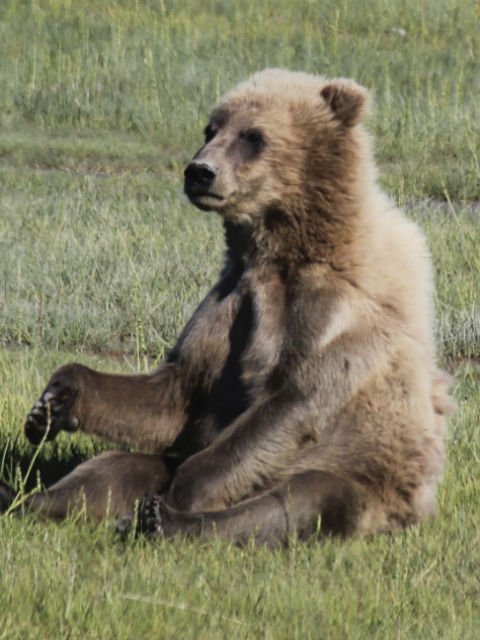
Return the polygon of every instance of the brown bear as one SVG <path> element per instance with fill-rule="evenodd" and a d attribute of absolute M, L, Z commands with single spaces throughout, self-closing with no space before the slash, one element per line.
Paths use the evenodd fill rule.
<path fill-rule="evenodd" d="M 30 498 L 30 509 L 60 518 L 79 505 L 96 517 L 128 511 L 146 494 L 139 506 L 139 526 L 150 536 L 192 532 L 207 537 L 214 533 L 239 542 L 250 538 L 271 543 L 320 534 L 358 535 L 398 529 L 434 514 L 436 486 L 443 467 L 445 417 L 451 410 L 447 376 L 437 368 L 433 332 L 432 269 L 424 237 L 415 224 L 396 209 L 378 187 L 369 136 L 360 124 L 367 112 L 367 91 L 353 82 L 273 69 L 260 72 L 228 93 L 213 110 L 205 132 L 205 143 L 185 170 L 185 193 L 197 208 L 219 212 L 224 221 L 227 257 L 219 279 L 191 318 L 165 363 L 150 375 L 109 375 L 73 363 L 56 371 L 26 421 L 26 435 L 34 443 L 53 438 L 61 430 L 83 430 L 143 452 L 108 452 L 83 464 L 51 488 Z"/>

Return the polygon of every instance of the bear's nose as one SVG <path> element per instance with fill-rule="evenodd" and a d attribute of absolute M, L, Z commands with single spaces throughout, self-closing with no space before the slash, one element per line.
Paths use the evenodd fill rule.
<path fill-rule="evenodd" d="M 218 171 L 210 165 L 206 163 L 191 162 L 186 168 L 184 172 L 185 181 L 185 185 L 188 190 L 192 190 L 207 191 L 214 181 L 217 175 Z"/>

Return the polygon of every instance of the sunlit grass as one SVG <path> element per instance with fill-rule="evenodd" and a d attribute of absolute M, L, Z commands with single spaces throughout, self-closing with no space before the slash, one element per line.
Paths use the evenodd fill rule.
<path fill-rule="evenodd" d="M 106 371 L 146 371 L 162 358 L 221 267 L 223 245 L 221 226 L 217 216 L 192 209 L 181 194 L 182 168 L 198 146 L 208 110 L 224 91 L 260 67 L 279 66 L 332 76 L 351 76 L 370 88 L 375 109 L 368 125 L 375 137 L 382 184 L 426 232 L 433 256 L 437 283 L 437 335 L 441 359 L 456 376 L 459 407 L 448 434 L 449 460 L 439 494 L 439 518 L 400 534 L 359 541 L 294 544 L 281 551 L 181 540 L 153 545 L 115 539 L 112 522 L 96 526 L 77 518 L 61 525 L 11 517 L 0 519 L 0 639 L 57 638 L 323 638 L 474 639 L 480 626 L 479 534 L 480 292 L 480 199 L 478 65 L 480 9 L 476 1 L 304 0 L 215 1 L 128 0 L 3 0 L 0 4 L 0 478 L 28 491 L 40 483 L 48 484 L 109 445 L 80 434 L 62 435 L 42 448 L 26 479 L 34 451 L 23 436 L 23 420 L 53 369 L 71 359 Z"/>
<path fill-rule="evenodd" d="M 478 4 L 472 1 L 444 0 L 437 2 L 366 0 L 355 2 L 327 0 L 321 3 L 289 0 L 221 3 L 211 1 L 172 3 L 153 0 L 143 3 L 98 0 L 82 3 L 60 0 L 27 1 L 3 0 L 0 9 L 0 121 L 7 129 L 29 122 L 49 130 L 65 127 L 135 132 L 147 136 L 174 155 L 192 147 L 213 102 L 230 86 L 255 70 L 268 66 L 280 66 L 333 76 L 352 76 L 372 90 L 377 108 L 371 124 L 379 139 L 379 158 L 390 165 L 393 191 L 444 198 L 446 190 L 452 199 L 479 198 L 480 190 L 477 142 L 479 138 L 478 73 L 476 56 L 480 43 Z"/>

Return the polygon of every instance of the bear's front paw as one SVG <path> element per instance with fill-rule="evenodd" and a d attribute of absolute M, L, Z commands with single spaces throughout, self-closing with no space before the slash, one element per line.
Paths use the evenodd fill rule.
<path fill-rule="evenodd" d="M 53 375 L 41 397 L 35 404 L 28 416 L 25 425 L 25 433 L 29 441 L 33 444 L 38 445 L 44 437 L 48 440 L 54 439 L 60 430 L 73 431 L 78 429 L 79 421 L 73 412 L 73 406 L 79 391 L 79 385 L 78 381 L 81 365 L 67 365 L 60 369 Z"/>
<path fill-rule="evenodd" d="M 179 533 L 186 534 L 193 531 L 197 533 L 201 530 L 202 518 L 196 516 L 192 514 L 186 514 L 179 512 L 168 505 L 165 501 L 165 496 L 157 494 L 147 494 L 142 500 L 139 506 L 136 532 L 143 533 L 148 539 L 152 540 L 158 537 L 167 538 Z"/>

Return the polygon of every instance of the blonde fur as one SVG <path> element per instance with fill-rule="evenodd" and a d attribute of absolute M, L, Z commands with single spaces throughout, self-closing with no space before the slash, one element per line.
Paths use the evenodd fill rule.
<path fill-rule="evenodd" d="M 228 93 L 212 111 L 205 142 L 185 171 L 185 192 L 197 207 L 216 211 L 224 220 L 227 244 L 226 263 L 219 281 L 196 311 L 165 364 L 149 376 L 109 376 L 73 364 L 56 372 L 27 421 L 27 435 L 37 442 L 44 429 L 46 400 L 53 405 L 53 432 L 73 426 L 156 454 L 169 449 L 181 464 L 142 509 L 144 526 L 151 534 L 190 530 L 207 536 L 212 531 L 239 541 L 252 534 L 265 541 L 284 539 L 293 531 L 305 536 L 314 531 L 320 514 L 323 532 L 357 535 L 396 529 L 434 514 L 435 490 L 443 469 L 446 416 L 454 409 L 448 391 L 449 377 L 437 367 L 434 337 L 432 262 L 421 230 L 391 203 L 378 186 L 371 139 L 361 124 L 368 111 L 368 92 L 351 80 L 318 77 L 276 69 L 260 72 Z M 138 490 L 146 485 L 144 477 L 139 474 Z"/>

